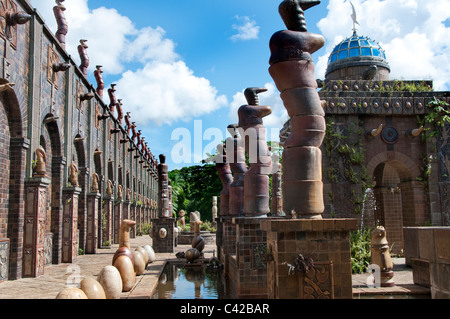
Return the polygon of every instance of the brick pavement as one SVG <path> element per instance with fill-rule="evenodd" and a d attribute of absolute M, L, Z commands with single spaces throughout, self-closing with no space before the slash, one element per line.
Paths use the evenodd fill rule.
<path fill-rule="evenodd" d="M 0 299 L 54 299 L 57 295 L 75 275 L 79 274 L 81 279 L 88 277 L 96 279 L 98 274 L 104 266 L 111 264 L 112 258 L 119 245 L 115 244 L 108 249 L 99 249 L 97 254 L 78 256 L 76 264 L 68 264 L 50 265 L 46 267 L 44 275 L 36 278 L 24 278 L 17 280 L 0 283 Z M 394 274 L 395 287 L 389 288 L 367 288 L 365 283 L 368 274 L 352 275 L 354 298 L 363 298 L 370 296 L 403 295 L 421 297 L 425 295 L 430 295 L 430 290 L 413 284 L 411 268 L 404 266 L 404 258 L 394 258 Z M 167 260 L 176 259 L 175 254 L 180 251 L 186 251 L 191 245 L 178 245 L 173 253 L 157 253 L 155 262 L 149 264 L 144 274 L 136 277 L 135 287 L 129 292 L 122 292 L 121 299 L 137 299 L 150 298 L 157 284 L 159 276 Z M 152 243 L 152 239 L 148 235 L 130 239 L 131 249 L 133 250 L 139 246 L 143 246 Z M 214 244 L 205 245 L 204 253 L 206 258 L 210 258 L 216 249 Z"/>

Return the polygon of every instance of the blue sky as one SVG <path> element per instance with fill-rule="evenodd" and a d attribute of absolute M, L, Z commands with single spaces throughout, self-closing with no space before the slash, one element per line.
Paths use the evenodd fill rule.
<path fill-rule="evenodd" d="M 263 121 L 268 128 L 268 139 L 277 141 L 279 129 L 288 118 L 268 71 L 269 40 L 273 33 L 285 28 L 277 9 L 280 1 L 270 0 L 251 1 L 247 0 L 214 1 L 210 0 L 169 1 L 153 0 L 65 0 L 66 14 L 69 25 L 66 48 L 75 61 L 79 61 L 76 48 L 80 38 L 87 39 L 90 60 L 89 79 L 95 85 L 93 74 L 96 64 L 103 65 L 105 86 L 116 83 L 117 97 L 122 99 L 124 111 L 131 111 L 132 119 L 142 131 L 153 153 L 157 156 L 161 153 L 166 154 L 170 170 L 196 164 L 222 139 L 226 138 L 226 125 L 237 122 L 237 108 L 245 102 L 242 91 L 249 86 L 265 86 L 269 91 L 260 94 L 260 104 L 270 105 L 274 112 Z M 437 90 L 450 90 L 450 42 L 450 2 L 446 0 L 353 0 L 359 22 L 358 33 L 379 40 L 391 65 L 391 79 L 433 79 Z M 308 31 L 324 35 L 327 45 L 313 56 L 316 67 L 316 78 L 323 78 L 329 53 L 335 45 L 352 33 L 351 7 L 348 0 L 326 0 L 306 12 Z M 41 13 L 51 30 L 56 31 L 56 24 L 52 10 L 55 0 L 30 0 L 31 4 Z M 183 156 L 175 156 L 174 150 L 178 150 L 185 145 Z M 109 102 L 106 94 L 104 102 Z"/>

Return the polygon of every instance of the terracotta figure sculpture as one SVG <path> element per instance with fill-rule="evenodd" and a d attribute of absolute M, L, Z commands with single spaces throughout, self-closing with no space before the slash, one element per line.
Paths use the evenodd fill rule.
<path fill-rule="evenodd" d="M 119 247 L 125 247 L 130 248 L 130 242 L 129 244 L 130 237 L 129 232 L 131 227 L 135 226 L 137 222 L 128 219 L 124 219 L 121 223 L 119 233 Z"/>
<path fill-rule="evenodd" d="M 229 187 L 229 213 L 233 216 L 239 216 L 243 215 L 244 203 L 244 178 L 247 171 L 247 166 L 245 156 L 245 152 L 243 140 L 240 136 L 238 126 L 235 124 L 231 124 L 227 128 L 232 137 L 226 139 L 227 161 L 233 174 L 233 180 Z"/>
<path fill-rule="evenodd" d="M 130 118 L 130 112 L 126 112 L 126 114 L 124 118 L 125 120 L 127 136 L 131 135 L 130 134 L 131 125 Z"/>
<path fill-rule="evenodd" d="M 135 122 L 132 122 L 131 125 L 132 136 L 131 138 L 134 143 L 137 135 Z"/>
<path fill-rule="evenodd" d="M 109 198 L 110 197 L 113 195 L 113 185 L 111 180 L 107 180 L 106 194 Z"/>
<path fill-rule="evenodd" d="M 40 177 L 42 177 L 46 176 L 46 164 L 47 158 L 46 153 L 43 147 L 39 146 L 35 151 L 36 155 L 36 167 L 35 165 L 33 176 Z"/>
<path fill-rule="evenodd" d="M 55 16 L 58 28 L 56 34 L 55 32 L 55 36 L 60 43 L 63 48 L 65 49 L 65 45 L 66 43 L 65 39 L 68 32 L 68 25 L 64 12 L 67 8 L 61 3 L 65 1 L 66 0 L 56 0 L 56 4 L 58 5 L 53 7 L 54 16 Z"/>
<path fill-rule="evenodd" d="M 98 193 L 99 191 L 99 175 L 97 173 L 93 173 L 92 178 L 91 193 Z"/>
<path fill-rule="evenodd" d="M 168 166 L 165 162 L 166 158 L 164 154 L 159 155 L 160 160 L 160 164 L 158 166 L 158 182 L 159 186 L 158 195 L 158 207 L 159 211 L 158 213 L 158 217 L 163 218 L 171 217 L 169 202 L 168 177 Z"/>
<path fill-rule="evenodd" d="M 272 163 L 273 167 L 272 176 L 272 187 L 271 194 L 272 192 L 271 207 L 271 216 L 282 216 L 282 206 L 281 183 L 281 165 L 279 161 L 279 155 L 274 153 L 272 156 Z"/>
<path fill-rule="evenodd" d="M 288 30 L 277 31 L 271 38 L 269 47 L 271 52 L 269 72 L 281 94 L 282 100 L 290 118 L 291 132 L 284 143 L 282 187 L 283 197 L 283 210 L 287 215 L 292 213 L 300 218 L 321 219 L 324 210 L 321 160 L 322 156 L 320 148 L 325 134 L 326 125 L 324 115 L 324 111 L 317 90 L 317 83 L 314 73 L 314 66 L 311 55 L 322 47 L 325 41 L 322 35 L 308 33 L 303 11 L 321 2 L 319 1 L 285 0 L 279 6 L 279 12 Z"/>
<path fill-rule="evenodd" d="M 97 84 L 97 86 L 96 91 L 99 96 L 103 98 L 103 91 L 105 87 L 105 85 L 102 74 L 103 73 L 102 66 L 97 64 L 96 69 L 94 72 L 94 76 L 96 80 Z"/>
<path fill-rule="evenodd" d="M 32 19 L 32 16 L 22 11 L 18 11 L 20 12 L 6 12 L 4 17 L 6 21 L 5 20 L 6 25 L 4 30 L 6 37 L 10 40 L 12 40 L 14 36 L 12 31 L 15 26 L 17 25 L 21 25 L 26 23 Z"/>
<path fill-rule="evenodd" d="M 112 263 L 119 271 L 121 275 L 122 281 L 123 286 L 122 291 L 126 292 L 131 290 L 134 286 L 135 282 L 135 276 L 136 276 L 134 268 L 134 254 L 130 248 L 129 237 L 130 239 L 129 232 L 130 228 L 136 225 L 136 222 L 131 220 L 126 219 L 121 222 L 119 233 L 119 247 L 116 251 L 113 257 Z"/>
<path fill-rule="evenodd" d="M 244 142 L 245 148 L 250 160 L 250 169 L 245 173 L 244 180 L 244 215 L 249 217 L 252 216 L 262 216 L 266 215 L 270 212 L 269 205 L 269 175 L 271 172 L 271 158 L 265 137 L 265 129 L 262 118 L 272 113 L 270 106 L 260 106 L 257 94 L 268 90 L 264 88 L 247 88 L 244 92 L 248 105 L 243 105 L 238 109 L 239 121 L 238 126 L 244 130 Z"/>
<path fill-rule="evenodd" d="M 191 229 L 192 227 L 194 233 L 194 237 L 191 246 L 196 249 L 201 253 L 205 246 L 205 241 L 203 237 L 200 234 L 200 228 L 202 223 L 203 223 L 200 218 L 200 213 L 197 211 L 190 213 L 190 221 Z"/>
<path fill-rule="evenodd" d="M 379 226 L 374 230 L 372 231 L 371 238 L 371 264 L 379 265 L 380 271 L 380 279 L 382 287 L 390 287 L 394 286 L 393 276 L 394 276 L 393 268 L 393 264 L 390 253 L 389 248 L 388 242 L 386 236 L 386 231 L 383 226 Z"/>
<path fill-rule="evenodd" d="M 184 210 L 180 210 L 178 214 L 178 222 L 179 226 L 184 228 L 186 224 L 185 223 L 185 212 Z"/>
<path fill-rule="evenodd" d="M 232 182 L 233 182 L 233 178 L 229 163 L 227 163 L 227 159 L 225 154 L 225 150 L 222 144 L 218 144 L 217 148 L 219 155 L 216 155 L 216 168 L 223 187 L 220 195 L 220 199 L 219 216 L 227 216 L 230 214 L 229 209 L 229 188 Z"/>
<path fill-rule="evenodd" d="M 116 84 L 111 84 L 111 86 L 108 90 L 108 93 L 110 101 L 109 108 L 111 113 L 114 115 L 115 107 L 117 104 L 117 100 L 115 96 L 116 89 L 115 88 Z"/>
<path fill-rule="evenodd" d="M 117 198 L 118 200 L 122 200 L 123 194 L 123 187 L 122 185 L 118 185 L 117 190 Z"/>
<path fill-rule="evenodd" d="M 117 119 L 120 125 L 122 125 L 122 121 L 124 117 L 122 106 L 123 104 L 121 99 L 118 99 L 116 106 L 117 106 Z"/>
<path fill-rule="evenodd" d="M 218 213 L 217 204 L 217 196 L 213 196 L 212 199 L 212 217 L 213 223 L 217 217 L 217 211 Z"/>
<path fill-rule="evenodd" d="M 87 54 L 87 47 L 88 49 L 87 43 L 86 45 L 87 40 L 81 39 L 80 41 L 80 45 L 78 45 L 78 51 L 81 61 L 80 67 L 79 67 L 82 73 L 86 76 L 87 76 L 87 70 L 89 66 L 89 58 Z"/>
<path fill-rule="evenodd" d="M 75 187 L 77 187 L 79 186 L 78 179 L 78 168 L 76 164 L 77 163 L 72 162 L 70 166 L 70 170 L 68 180 L 71 185 Z"/>

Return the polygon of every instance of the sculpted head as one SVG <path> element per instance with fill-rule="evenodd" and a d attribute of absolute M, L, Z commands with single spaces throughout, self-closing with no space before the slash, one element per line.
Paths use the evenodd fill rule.
<path fill-rule="evenodd" d="M 320 0 L 285 0 L 279 4 L 279 13 L 283 20 L 288 30 L 304 32 L 307 32 L 306 23 L 304 15 L 304 11 L 320 3 Z"/>

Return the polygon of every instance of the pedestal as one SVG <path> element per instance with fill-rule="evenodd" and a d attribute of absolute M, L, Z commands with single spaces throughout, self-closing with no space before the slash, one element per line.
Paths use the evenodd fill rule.
<path fill-rule="evenodd" d="M 97 252 L 98 242 L 98 202 L 101 197 L 101 193 L 88 193 L 87 196 L 87 232 L 86 249 L 85 254 L 94 254 Z"/>
<path fill-rule="evenodd" d="M 114 234 L 113 239 L 114 237 L 114 244 L 118 244 L 119 242 L 119 234 L 121 222 L 121 221 L 126 218 L 123 218 L 123 201 L 122 199 L 115 201 L 114 210 Z"/>
<path fill-rule="evenodd" d="M 235 258 L 233 255 L 229 255 L 228 265 L 229 269 L 228 276 L 232 281 L 235 288 L 235 297 L 239 299 L 267 299 L 268 295 L 267 282 L 267 263 L 265 259 L 267 247 L 266 233 L 260 227 L 260 221 L 266 218 L 237 217 L 232 219 L 232 223 L 235 227 L 236 240 L 232 243 L 236 246 Z"/>
<path fill-rule="evenodd" d="M 130 219 L 134 221 L 136 221 L 136 204 L 134 203 L 133 202 L 130 206 Z M 136 227 L 132 227 L 130 230 L 129 235 L 130 233 L 130 238 L 136 238 Z"/>
<path fill-rule="evenodd" d="M 170 253 L 174 252 L 175 240 L 174 234 L 175 218 L 158 218 L 152 220 L 153 225 L 152 230 L 153 248 L 156 253 Z M 166 237 L 162 238 L 160 236 L 160 231 L 162 228 L 166 228 L 167 233 Z"/>
<path fill-rule="evenodd" d="M 37 277 L 44 274 L 45 256 L 45 227 L 47 207 L 47 193 L 50 180 L 44 177 L 35 177 L 26 180 L 25 183 L 26 194 L 25 204 L 24 229 L 23 260 L 23 277 Z"/>
<path fill-rule="evenodd" d="M 352 299 L 352 275 L 349 232 L 358 228 L 357 219 L 324 219 L 320 220 L 302 219 L 268 219 L 261 222 L 261 228 L 267 232 L 267 252 L 269 261 L 267 265 L 268 293 L 268 298 L 273 299 Z M 295 260 L 301 255 L 306 259 L 311 258 L 314 265 L 306 273 L 290 268 L 290 265 L 295 265 Z"/>
<path fill-rule="evenodd" d="M 230 272 L 230 258 L 236 258 L 236 226 L 233 222 L 233 217 L 229 216 L 224 217 L 219 217 L 217 220 L 218 229 L 217 227 L 216 243 L 217 245 L 218 256 L 220 263 L 224 265 L 224 271 L 226 274 Z"/>
<path fill-rule="evenodd" d="M 122 208 L 122 219 L 130 219 L 130 202 L 125 200 L 123 203 Z"/>
<path fill-rule="evenodd" d="M 113 213 L 113 206 L 114 198 L 112 197 L 105 197 L 103 203 L 103 214 L 102 219 L 105 218 L 102 221 L 102 246 L 108 246 L 112 243 L 112 239 L 113 231 L 112 233 Z"/>
<path fill-rule="evenodd" d="M 75 263 L 77 258 L 78 252 L 78 197 L 81 192 L 81 188 L 77 187 L 68 187 L 63 189 L 63 232 L 62 239 L 63 243 L 62 254 L 62 263 Z"/>
<path fill-rule="evenodd" d="M 142 207 L 139 203 L 136 207 L 136 225 L 135 230 L 136 228 L 136 234 L 142 234 Z"/>

